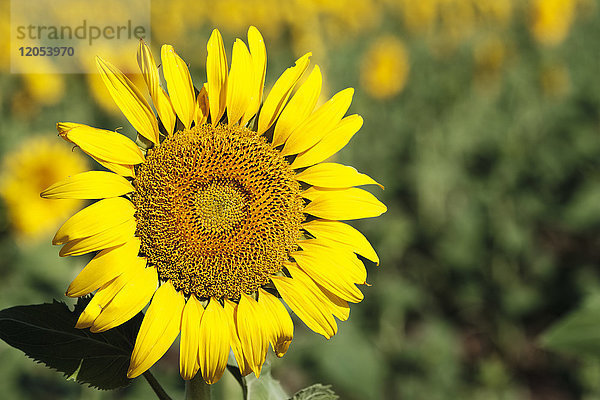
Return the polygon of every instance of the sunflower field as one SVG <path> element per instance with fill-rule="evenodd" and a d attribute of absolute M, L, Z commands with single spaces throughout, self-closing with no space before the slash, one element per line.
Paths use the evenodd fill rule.
<path fill-rule="evenodd" d="M 149 46 L 160 65 L 161 45 L 172 44 L 188 68 L 197 90 L 207 77 L 207 42 L 215 28 L 221 32 L 228 60 L 232 60 L 232 44 L 255 26 L 263 36 L 267 55 L 263 101 L 283 71 L 308 52 L 312 52 L 310 63 L 321 67 L 322 87 L 315 101 L 318 107 L 345 88 L 355 88 L 348 114 L 359 114 L 365 122 L 350 142 L 327 161 L 352 166 L 385 187 L 364 186 L 388 208 L 381 216 L 348 222 L 366 236 L 379 257 L 379 265 L 362 253 L 358 256 L 367 268 L 366 284 L 359 286 L 365 299 L 351 305 L 348 321 L 338 321 L 338 332 L 327 340 L 293 311 L 294 339 L 283 358 L 269 350 L 260 378 L 249 375 L 242 390 L 234 373 L 225 372 L 223 378 L 211 386 L 213 399 L 367 399 L 584 400 L 600 399 L 600 45 L 600 0 L 216 0 L 212 1 L 151 0 Z M 63 258 L 51 239 L 69 217 L 92 202 L 80 199 L 41 199 L 40 194 L 55 182 L 84 171 L 109 169 L 57 135 L 56 122 L 72 121 L 123 133 L 135 141 L 134 130 L 114 102 L 99 73 L 66 73 L 48 68 L 48 73 L 18 73 L 11 69 L 11 57 L 15 57 L 10 0 L 0 2 L 0 309 L 62 301 L 72 310 L 77 300 L 64 294 L 94 253 Z M 0 397 L 11 399 L 150 399 L 157 393 L 142 379 L 130 380 L 116 390 L 100 390 L 79 383 L 78 375 L 53 371 L 9 345 L 2 331 L 12 323 L 0 311 Z M 173 399 L 184 399 L 185 385 L 181 378 L 178 339 L 150 370 Z M 123 70 L 138 66 L 135 52 L 109 61 Z M 128 79 L 146 92 L 143 74 L 127 72 Z M 301 390 L 317 383 L 328 387 L 312 398 Z"/>

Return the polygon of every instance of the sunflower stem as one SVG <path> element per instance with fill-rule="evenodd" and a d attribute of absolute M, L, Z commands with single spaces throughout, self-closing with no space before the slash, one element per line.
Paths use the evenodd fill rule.
<path fill-rule="evenodd" d="M 171 400 L 173 399 L 169 396 L 149 370 L 148 370 L 142 374 L 155 393 L 160 400 Z"/>
<path fill-rule="evenodd" d="M 198 373 L 190 380 L 186 381 L 186 393 L 185 400 L 211 400 L 211 387 L 203 380 L 202 374 Z"/>

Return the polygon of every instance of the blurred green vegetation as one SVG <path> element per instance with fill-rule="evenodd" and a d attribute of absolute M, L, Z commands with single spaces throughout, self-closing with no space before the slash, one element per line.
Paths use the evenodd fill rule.
<path fill-rule="evenodd" d="M 350 112 L 364 116 L 364 127 L 336 159 L 374 177 L 386 187 L 385 192 L 373 191 L 390 209 L 381 218 L 354 223 L 370 239 L 382 259 L 379 268 L 365 260 L 369 273 L 364 302 L 352 306 L 350 320 L 340 324 L 339 333 L 328 342 L 297 321 L 294 342 L 284 358 L 272 360 L 273 372 L 290 394 L 315 382 L 330 384 L 343 399 L 600 399 L 600 362 L 592 358 L 572 358 L 540 349 L 538 335 L 580 303 L 585 296 L 600 292 L 600 47 L 600 2 L 594 0 L 508 1 L 431 0 L 420 2 L 368 1 L 369 12 L 349 10 L 356 2 L 334 7 L 335 2 L 313 1 L 304 9 L 293 0 L 274 10 L 272 19 L 252 20 L 253 14 L 222 27 L 227 15 L 217 14 L 241 2 L 218 2 L 213 14 L 187 15 L 180 3 L 153 2 L 153 48 L 170 41 L 189 64 L 196 83 L 204 80 L 203 62 L 205 43 L 214 24 L 223 31 L 228 52 L 235 36 L 244 37 L 248 25 L 255 23 L 265 36 L 268 54 L 267 88 L 298 55 L 314 49 L 316 62 L 322 64 L 329 95 L 351 85 L 357 89 Z M 127 123 L 123 117 L 95 103 L 97 96 L 85 75 L 58 75 L 55 93 L 35 89 L 35 77 L 10 74 L 6 68 L 0 75 L 0 156 L 7 156 L 32 134 L 53 135 L 56 121 L 75 121 L 103 127 L 117 127 Z M 10 222 L 6 203 L 0 203 L 0 308 L 63 299 L 66 287 L 87 259 L 60 259 L 49 244 L 52 232 L 34 240 L 21 237 Z M 151 397 L 149 386 L 139 380 L 127 389 L 111 393 L 98 392 L 63 380 L 61 376 L 24 358 L 21 353 L 0 342 L 0 394 L 13 399 L 138 399 Z M 178 357 L 176 345 L 152 370 L 173 397 L 181 397 L 184 386 L 177 373 Z M 404 49 L 388 60 L 372 51 L 372 44 L 392 35 Z M 237 394 L 233 380 L 228 376 L 215 387 L 222 399 Z M 397 87 L 396 91 L 380 97 L 386 87 Z M 184 27 L 168 28 L 180 17 Z M 161 15 L 162 7 L 180 12 Z"/>

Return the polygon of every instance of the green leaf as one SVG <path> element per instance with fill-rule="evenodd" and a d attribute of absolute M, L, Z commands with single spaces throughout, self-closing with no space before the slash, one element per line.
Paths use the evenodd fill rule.
<path fill-rule="evenodd" d="M 588 300 L 582 307 L 566 316 L 545 332 L 541 338 L 540 343 L 545 347 L 549 349 L 569 353 L 575 355 L 583 355 L 587 356 L 600 357 L 600 317 L 600 296 L 596 295 Z"/>
<path fill-rule="evenodd" d="M 265 362 L 261 371 L 260 378 L 256 378 L 254 374 L 250 374 L 244 378 L 247 389 L 247 400 L 287 400 L 289 397 L 280 385 L 279 381 L 273 378 L 271 374 L 271 367 L 269 362 Z"/>
<path fill-rule="evenodd" d="M 330 385 L 315 384 L 306 388 L 302 389 L 295 394 L 290 400 L 336 400 L 340 398 L 331 389 Z"/>
<path fill-rule="evenodd" d="M 135 339 L 143 318 L 141 313 L 126 323 L 102 333 L 92 333 L 87 329 L 78 329 L 74 327 L 79 315 L 90 298 L 83 298 L 78 301 L 74 311 L 69 310 L 65 303 L 55 301 L 51 304 L 44 304 L 12 307 L 0 311 L 0 338 L 10 345 L 22 351 L 29 357 L 63 373 L 70 379 L 104 390 L 114 389 L 128 385 L 131 380 L 126 377 L 127 370 Z"/>

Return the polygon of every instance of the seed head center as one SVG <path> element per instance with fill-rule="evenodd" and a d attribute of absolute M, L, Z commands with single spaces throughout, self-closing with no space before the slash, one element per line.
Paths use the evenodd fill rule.
<path fill-rule="evenodd" d="M 260 135 L 243 127 L 222 125 L 203 125 L 169 135 L 159 146 L 148 151 L 145 162 L 139 165 L 134 182 L 135 190 L 132 200 L 136 208 L 137 235 L 141 241 L 140 253 L 157 269 L 161 281 L 170 280 L 177 290 L 203 298 L 215 297 L 237 300 L 242 293 L 250 294 L 269 282 L 269 277 L 282 269 L 283 264 L 297 248 L 296 242 L 300 234 L 300 225 L 304 218 L 300 186 L 288 162 Z"/>
<path fill-rule="evenodd" d="M 247 215 L 247 201 L 243 192 L 237 185 L 227 182 L 212 182 L 207 186 L 199 190 L 196 195 L 194 204 L 199 228 L 208 233 L 217 234 L 232 230 L 238 226 Z"/>

